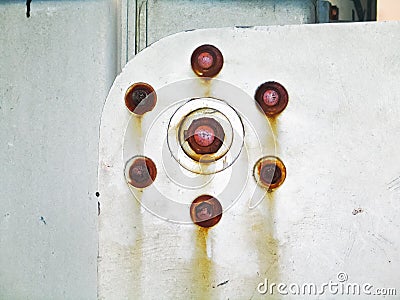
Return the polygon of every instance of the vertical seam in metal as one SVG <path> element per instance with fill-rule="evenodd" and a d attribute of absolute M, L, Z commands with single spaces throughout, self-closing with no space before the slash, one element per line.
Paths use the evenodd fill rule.
<path fill-rule="evenodd" d="M 146 31 L 145 40 L 145 44 L 147 48 L 148 44 L 148 0 L 146 0 L 145 4 L 146 6 L 146 11 L 145 20 L 146 28 L 145 33 Z"/>
<path fill-rule="evenodd" d="M 126 5 L 126 46 L 125 61 L 125 65 L 128 61 L 129 57 L 129 45 L 130 41 L 129 36 L 129 14 L 130 0 L 127 0 Z"/>

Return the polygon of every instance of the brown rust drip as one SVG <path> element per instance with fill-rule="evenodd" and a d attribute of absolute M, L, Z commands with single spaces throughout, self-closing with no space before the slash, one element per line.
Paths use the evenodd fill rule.
<path fill-rule="evenodd" d="M 271 128 L 272 131 L 275 137 L 278 135 L 278 121 L 277 116 L 271 116 L 273 117 L 268 117 L 268 120 L 270 124 Z"/>
<path fill-rule="evenodd" d="M 212 290 L 211 283 L 212 279 L 213 267 L 212 260 L 208 257 L 207 252 L 207 243 L 209 228 L 197 227 L 195 230 L 195 245 L 193 257 L 192 262 L 192 288 L 193 296 L 197 299 L 210 299 Z"/>
<path fill-rule="evenodd" d="M 141 140 L 143 136 L 142 131 L 142 116 L 135 116 L 132 118 L 132 122 L 135 140 L 138 141 L 142 142 Z M 140 144 L 139 146 L 141 146 Z"/>
<path fill-rule="evenodd" d="M 211 82 L 212 84 L 211 78 L 205 78 L 201 80 L 201 83 L 202 85 L 205 89 L 204 93 L 204 97 L 211 97 Z"/>
<path fill-rule="evenodd" d="M 274 225 L 275 215 L 275 195 L 272 193 L 266 193 L 265 198 L 257 208 L 251 212 L 251 219 L 253 223 L 251 233 L 258 257 L 258 263 L 259 269 L 258 273 L 259 277 L 259 282 L 262 282 L 266 277 L 270 283 L 271 282 L 278 283 L 280 275 L 279 266 L 279 242 L 275 237 L 276 234 Z"/>

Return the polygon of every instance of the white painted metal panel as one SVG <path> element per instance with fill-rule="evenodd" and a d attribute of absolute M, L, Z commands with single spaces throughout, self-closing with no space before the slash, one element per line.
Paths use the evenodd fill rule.
<path fill-rule="evenodd" d="M 326 25 L 212 29 L 181 33 L 161 40 L 137 55 L 116 79 L 105 104 L 100 131 L 99 184 L 101 211 L 99 227 L 99 299 L 245 299 L 266 297 L 257 293 L 257 286 L 267 278 L 276 283 L 314 283 L 318 285 L 337 280 L 338 272 L 347 272 L 349 282 L 370 284 L 377 288 L 400 288 L 399 265 L 399 245 L 400 190 L 398 145 L 400 140 L 398 79 L 400 75 L 400 23 L 371 23 L 365 24 Z M 154 200 L 154 192 L 169 188 L 171 194 L 180 195 L 178 184 L 167 181 L 167 175 L 161 172 L 152 186 L 142 191 L 130 190 L 124 178 L 124 165 L 129 155 L 163 151 L 163 133 L 167 135 L 168 120 L 181 101 L 194 97 L 211 97 L 224 100 L 239 112 L 245 125 L 246 134 L 244 154 L 226 172 L 226 182 L 222 187 L 212 181 L 194 192 L 211 192 L 217 197 L 233 197 L 233 205 L 225 207 L 221 222 L 206 232 L 195 225 L 165 220 L 162 214 L 144 209 L 139 202 L 159 200 L 160 205 L 167 205 L 169 201 L 190 199 L 185 190 L 179 200 L 162 193 Z M 287 179 L 277 191 L 267 194 L 259 205 L 250 206 L 264 191 L 256 185 L 251 175 L 254 161 L 260 154 L 277 154 L 287 167 Z M 289 104 L 286 110 L 272 123 L 256 108 L 253 97 L 258 86 L 268 80 L 279 81 L 289 92 Z M 214 80 L 205 82 L 195 76 L 190 65 L 191 52 L 204 43 L 216 45 L 224 55 L 224 67 Z M 147 82 L 154 87 L 159 97 L 156 108 L 141 118 L 133 117 L 124 106 L 124 93 L 134 82 Z M 160 140 L 146 140 L 154 119 L 158 122 Z M 166 168 L 159 163 L 176 163 L 170 154 L 154 158 L 159 169 Z M 175 215 L 189 218 L 188 205 Z M 317 298 L 331 299 L 336 297 L 327 293 Z M 265 135 L 258 134 L 259 146 L 254 133 L 264 129 Z M 179 176 L 184 179 L 190 175 L 182 171 Z M 243 187 L 243 193 L 236 193 L 237 186 Z M 224 182 L 215 175 L 218 184 Z"/>

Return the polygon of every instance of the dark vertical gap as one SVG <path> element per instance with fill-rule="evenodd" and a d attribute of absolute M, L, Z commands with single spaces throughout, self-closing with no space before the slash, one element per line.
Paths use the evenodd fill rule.
<path fill-rule="evenodd" d="M 129 0 L 127 0 L 126 3 L 126 37 L 125 41 L 126 43 L 125 64 L 128 62 L 129 58 L 130 41 L 129 36 L 129 25 L 130 27 L 129 20 L 129 15 L 130 9 L 129 11 L 130 4 Z M 135 49 L 135 55 L 136 53 L 136 47 Z M 135 22 L 136 20 L 136 15 L 135 17 Z M 135 39 L 136 37 L 136 32 L 135 34 Z M 136 9 L 135 12 L 136 14 Z"/>
<path fill-rule="evenodd" d="M 138 52 L 138 48 L 139 38 L 138 36 L 139 32 L 138 27 L 139 29 L 139 16 L 140 18 L 139 9 L 139 0 L 135 1 L 135 25 L 136 23 L 135 30 L 135 56 Z"/>
<path fill-rule="evenodd" d="M 146 24 L 146 31 L 145 42 L 146 48 L 148 45 L 148 1 L 146 1 L 146 22 L 145 20 Z"/>
<path fill-rule="evenodd" d="M 29 18 L 30 16 L 30 12 L 31 8 L 30 7 L 32 0 L 26 0 L 26 8 L 27 6 L 26 13 L 26 17 Z"/>
<path fill-rule="evenodd" d="M 364 21 L 365 19 L 365 12 L 362 5 L 361 0 L 351 0 L 354 2 L 355 8 L 357 13 L 358 21 Z"/>
<path fill-rule="evenodd" d="M 367 3 L 367 21 L 376 21 L 377 17 L 376 16 L 376 9 L 377 1 L 375 0 L 368 0 Z"/>

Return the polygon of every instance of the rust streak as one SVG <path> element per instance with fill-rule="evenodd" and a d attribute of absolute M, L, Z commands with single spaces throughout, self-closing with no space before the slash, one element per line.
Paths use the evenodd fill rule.
<path fill-rule="evenodd" d="M 279 272 L 279 262 L 278 241 L 275 237 L 274 218 L 275 220 L 275 194 L 272 192 L 268 192 L 260 205 L 257 209 L 253 211 L 253 227 L 252 225 L 253 238 L 257 251 L 258 256 L 259 272 L 261 278 L 267 278 L 273 282 L 279 282 L 280 273 Z"/>
<path fill-rule="evenodd" d="M 212 261 L 207 254 L 207 243 L 209 228 L 197 227 L 195 231 L 195 245 L 193 258 L 192 263 L 192 291 L 196 299 L 210 299 L 211 295 L 211 285 L 213 268 Z"/>

